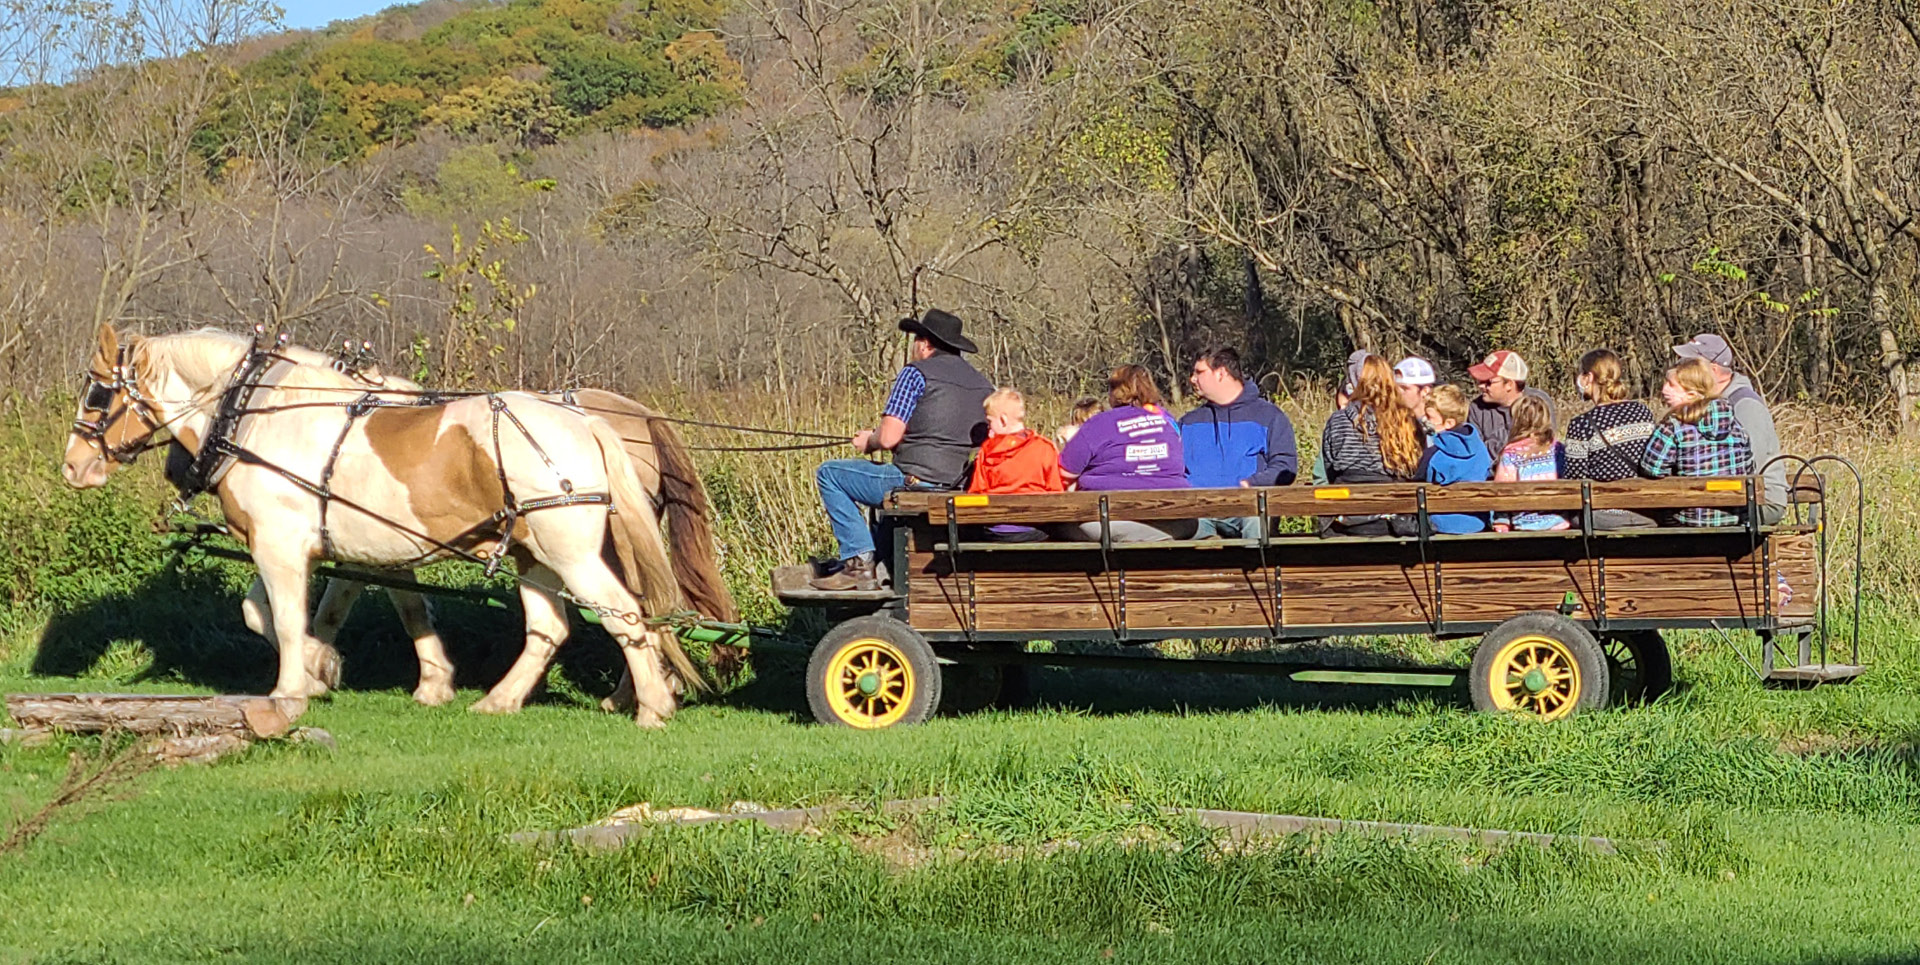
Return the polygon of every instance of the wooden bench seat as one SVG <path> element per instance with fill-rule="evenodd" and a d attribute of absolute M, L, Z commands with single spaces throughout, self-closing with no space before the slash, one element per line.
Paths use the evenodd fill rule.
<path fill-rule="evenodd" d="M 1288 517 L 1419 513 L 1423 496 L 1428 514 L 1541 511 L 1580 512 L 1584 508 L 1653 511 L 1699 508 L 1744 509 L 1757 492 L 1754 477 L 1698 477 L 1604 483 L 1570 480 L 1528 483 L 1400 484 L 1270 487 L 1230 489 L 1129 490 L 1048 494 L 992 495 L 903 490 L 890 495 L 884 510 L 895 515 L 924 516 L 929 523 L 946 525 L 950 506 L 955 522 L 962 525 L 1098 522 L 1104 505 L 1109 520 L 1141 520 L 1250 517 Z M 1796 502 L 1818 502 L 1820 493 L 1804 486 L 1793 494 Z"/>

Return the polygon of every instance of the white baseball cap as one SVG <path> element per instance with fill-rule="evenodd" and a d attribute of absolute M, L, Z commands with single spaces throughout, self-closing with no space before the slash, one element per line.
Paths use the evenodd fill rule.
<path fill-rule="evenodd" d="M 1431 386 L 1436 384 L 1437 380 L 1434 368 L 1429 361 L 1419 357 L 1409 357 L 1400 361 L 1394 368 L 1394 380 L 1396 384 L 1410 386 Z"/>

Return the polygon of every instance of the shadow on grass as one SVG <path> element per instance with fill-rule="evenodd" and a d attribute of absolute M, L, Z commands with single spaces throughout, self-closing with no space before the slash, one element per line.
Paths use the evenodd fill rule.
<path fill-rule="evenodd" d="M 132 590 L 113 593 L 53 615 L 40 635 L 30 668 L 35 675 L 79 678 L 122 683 L 179 682 L 225 692 L 264 693 L 274 687 L 279 657 L 263 638 L 247 628 L 241 615 L 242 596 L 219 570 L 188 566 L 164 570 Z M 343 657 L 342 690 L 409 690 L 417 684 L 418 665 L 412 642 L 380 589 L 370 589 L 356 604 L 335 642 Z M 487 689 L 500 679 L 518 655 L 524 637 L 520 612 L 445 599 L 433 602 L 434 619 L 454 663 L 457 687 Z M 618 673 L 618 653 L 611 639 L 597 627 L 581 624 L 555 660 L 569 685 L 596 698 L 610 691 Z M 122 667 L 115 653 L 129 645 L 139 648 L 135 660 Z M 317 601 L 321 585 L 317 580 L 310 598 Z M 565 695 L 543 699 L 574 700 Z"/>
<path fill-rule="evenodd" d="M 30 669 L 37 675 L 122 684 L 175 681 L 225 692 L 262 693 L 273 688 L 278 655 L 241 620 L 241 596 L 220 570 L 191 565 L 163 571 L 139 586 L 54 615 L 43 632 Z M 1468 704 L 1464 678 L 1449 688 L 1308 684 L 1276 676 L 1169 673 L 1144 662 L 1138 670 L 1037 668 L 1009 672 L 1018 682 L 1004 693 L 996 682 L 966 679 L 967 670 L 949 669 L 947 714 L 969 712 L 993 704 L 1054 707 L 1096 714 L 1231 711 L 1264 706 L 1365 710 L 1416 700 Z M 828 616 L 799 609 L 769 629 L 783 641 L 757 641 L 748 658 L 752 672 L 743 682 L 699 699 L 703 702 L 778 714 L 799 723 L 813 720 L 806 699 L 806 642 L 817 640 L 832 626 Z M 417 683 L 417 661 L 412 644 L 381 590 L 373 588 L 359 599 L 335 642 L 344 659 L 341 689 L 351 691 L 409 690 Z M 503 676 L 521 650 L 523 630 L 521 612 L 450 599 L 433 601 L 434 620 L 456 668 L 456 684 L 463 689 L 488 689 Z M 623 669 L 618 647 L 603 630 L 576 618 L 572 635 L 557 656 L 554 686 L 536 692 L 534 701 L 591 707 L 612 690 Z M 1319 645 L 1256 657 L 1391 669 L 1407 663 L 1361 648 Z M 125 667 L 113 651 L 126 643 L 142 649 Z M 1142 648 L 1105 647 L 1102 651 L 1142 656 Z"/>
<path fill-rule="evenodd" d="M 1001 678 L 976 666 L 944 666 L 942 716 L 964 715 L 991 707 L 1021 708 L 1044 707 L 1101 715 L 1153 712 L 1197 713 L 1267 708 L 1370 710 L 1418 702 L 1470 706 L 1464 667 L 1450 688 L 1306 683 L 1271 674 L 1192 673 L 1163 669 L 1147 647 L 1110 645 L 1072 647 L 1072 652 L 1111 654 L 1140 659 L 1139 669 L 1009 667 Z M 815 610 L 795 610 L 770 631 L 786 639 L 772 646 L 757 645 L 749 660 L 754 673 L 748 683 L 706 700 L 725 705 L 780 713 L 799 723 L 813 721 L 806 699 L 808 643 L 819 640 L 837 621 Z M 1383 670 L 1412 669 L 1415 662 L 1361 647 L 1319 643 L 1266 653 L 1240 653 L 1226 659 L 1323 663 L 1330 667 Z"/>

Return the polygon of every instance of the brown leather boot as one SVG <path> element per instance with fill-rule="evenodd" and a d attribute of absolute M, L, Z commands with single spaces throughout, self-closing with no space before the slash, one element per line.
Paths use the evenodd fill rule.
<path fill-rule="evenodd" d="M 874 590 L 879 588 L 874 562 L 870 558 L 856 557 L 846 561 L 840 571 L 829 576 L 812 578 L 808 582 L 814 589 L 829 591 Z"/>

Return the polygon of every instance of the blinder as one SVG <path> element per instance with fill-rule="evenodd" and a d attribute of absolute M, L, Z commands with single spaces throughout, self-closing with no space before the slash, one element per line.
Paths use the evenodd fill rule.
<path fill-rule="evenodd" d="M 106 412 L 112 404 L 116 391 L 113 386 L 101 383 L 90 374 L 82 402 L 84 411 Z"/>

